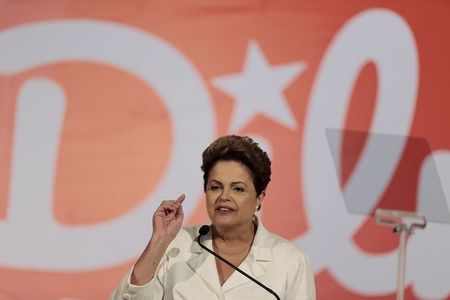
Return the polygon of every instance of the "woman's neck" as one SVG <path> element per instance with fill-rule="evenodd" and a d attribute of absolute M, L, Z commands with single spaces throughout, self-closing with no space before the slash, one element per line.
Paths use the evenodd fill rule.
<path fill-rule="evenodd" d="M 212 233 L 213 239 L 217 242 L 221 243 L 222 242 L 226 242 L 228 245 L 236 243 L 239 244 L 246 243 L 250 243 L 253 241 L 256 231 L 256 224 L 252 223 L 230 229 L 229 227 L 225 228 L 218 227 L 214 226 L 212 228 Z"/>

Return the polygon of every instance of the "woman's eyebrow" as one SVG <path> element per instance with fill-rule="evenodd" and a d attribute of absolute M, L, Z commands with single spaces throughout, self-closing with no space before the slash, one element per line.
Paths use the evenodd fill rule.
<path fill-rule="evenodd" d="M 213 183 L 222 184 L 221 182 L 215 179 L 211 179 L 209 182 L 209 183 Z"/>
<path fill-rule="evenodd" d="M 233 185 L 238 184 L 242 184 L 242 185 L 246 186 L 245 182 L 240 181 L 236 181 L 231 183 Z"/>

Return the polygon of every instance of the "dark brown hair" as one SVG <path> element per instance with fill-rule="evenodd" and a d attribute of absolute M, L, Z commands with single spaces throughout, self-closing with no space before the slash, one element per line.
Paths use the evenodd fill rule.
<path fill-rule="evenodd" d="M 205 149 L 202 155 L 202 164 L 201 168 L 204 173 L 203 175 L 204 185 L 204 192 L 206 188 L 210 171 L 218 161 L 236 161 L 245 165 L 249 170 L 258 197 L 265 189 L 270 181 L 271 171 L 271 162 L 266 152 L 261 149 L 258 144 L 249 137 L 245 136 L 229 135 L 218 138 Z"/>

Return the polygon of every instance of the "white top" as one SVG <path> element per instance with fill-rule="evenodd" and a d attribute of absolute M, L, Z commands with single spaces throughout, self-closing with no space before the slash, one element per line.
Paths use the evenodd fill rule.
<path fill-rule="evenodd" d="M 168 247 L 159 265 L 154 278 L 148 283 L 142 286 L 130 285 L 131 268 L 109 299 L 114 300 L 125 299 L 204 300 L 272 300 L 276 298 L 264 289 L 240 273 L 235 270 L 221 287 L 214 256 L 200 247 L 196 240 L 200 225 L 182 229 Z M 258 228 L 249 254 L 239 266 L 239 268 L 277 293 L 281 300 L 316 300 L 313 274 L 306 253 L 289 241 L 267 231 L 258 219 Z M 212 250 L 211 230 L 207 235 L 203 236 L 201 240 L 206 247 Z"/>

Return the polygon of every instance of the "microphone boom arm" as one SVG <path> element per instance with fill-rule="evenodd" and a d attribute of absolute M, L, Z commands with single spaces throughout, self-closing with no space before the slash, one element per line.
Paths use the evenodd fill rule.
<path fill-rule="evenodd" d="M 280 300 L 279 296 L 272 290 L 260 282 L 250 276 L 244 272 L 227 260 L 214 252 L 205 246 L 201 243 L 200 238 L 203 235 L 201 234 L 197 237 L 197 241 L 200 246 L 208 252 L 225 263 L 229 266 L 243 275 L 252 281 L 260 286 L 273 295 L 276 299 Z"/>

